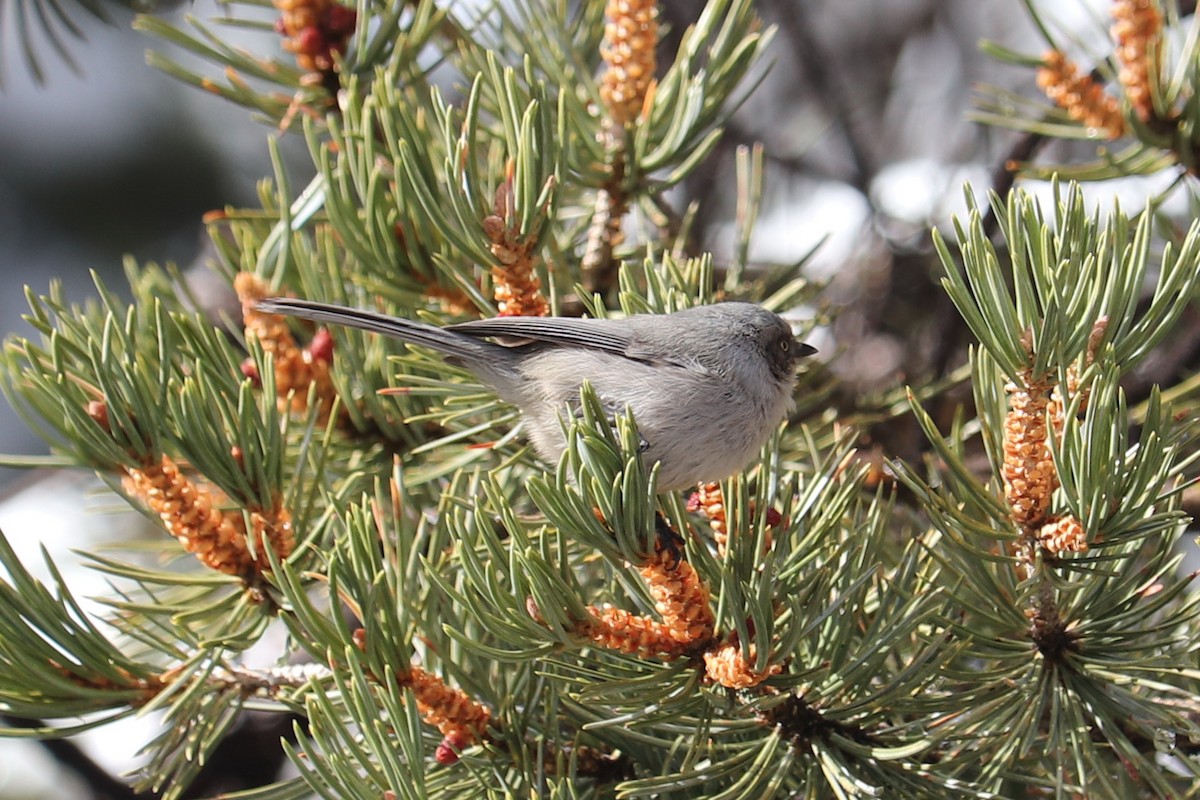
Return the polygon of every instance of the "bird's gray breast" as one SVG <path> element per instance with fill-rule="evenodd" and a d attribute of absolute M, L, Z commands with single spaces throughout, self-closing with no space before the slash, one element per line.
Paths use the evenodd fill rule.
<path fill-rule="evenodd" d="M 523 380 L 508 399 L 521 407 L 526 415 L 530 438 L 543 457 L 553 462 L 561 456 L 564 446 L 559 415 L 578 412 L 580 384 L 587 379 L 612 417 L 632 408 L 644 446 L 643 457 L 648 466 L 660 461 L 660 490 L 680 489 L 697 481 L 722 478 L 740 468 L 762 443 L 765 418 L 772 413 L 761 392 L 748 390 L 729 377 L 700 368 L 646 363 L 601 351 L 570 348 L 548 348 L 524 358 L 520 370 Z"/>

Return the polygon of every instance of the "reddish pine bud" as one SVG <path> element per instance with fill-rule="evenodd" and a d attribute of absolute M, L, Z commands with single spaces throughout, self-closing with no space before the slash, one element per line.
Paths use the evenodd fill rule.
<path fill-rule="evenodd" d="M 241 363 L 240 368 L 241 372 L 245 378 L 249 379 L 256 388 L 260 388 L 262 384 L 260 375 L 256 364 L 252 358 L 248 357 Z"/>
<path fill-rule="evenodd" d="M 779 525 L 782 519 L 781 515 L 775 508 L 768 508 L 765 515 L 767 525 L 773 527 Z"/>
<path fill-rule="evenodd" d="M 328 47 L 324 34 L 315 26 L 308 26 L 299 31 L 293 38 L 293 50 L 298 53 L 311 56 L 316 56 L 327 52 Z"/>
<path fill-rule="evenodd" d="M 686 510 L 690 512 L 698 512 L 701 508 L 701 500 L 699 492 L 693 492 L 688 497 L 686 501 Z"/>
<path fill-rule="evenodd" d="M 322 21 L 322 27 L 325 33 L 331 38 L 343 39 L 351 35 L 356 28 L 357 15 L 355 10 L 341 5 L 334 4 L 328 8 Z"/>
<path fill-rule="evenodd" d="M 106 431 L 111 431 L 106 402 L 98 400 L 93 400 L 88 403 L 86 407 L 87 414 L 102 428 Z"/>
<path fill-rule="evenodd" d="M 437 747 L 435 751 L 435 760 L 440 764 L 444 766 L 449 766 L 455 764 L 459 759 L 459 754 L 450 747 L 444 739 Z"/>
<path fill-rule="evenodd" d="M 309 345 L 308 349 L 313 360 L 327 363 L 332 361 L 334 349 L 334 341 L 329 331 L 325 328 L 320 328 L 314 335 Z"/>
<path fill-rule="evenodd" d="M 445 735 L 442 741 L 437 747 L 435 753 L 435 760 L 440 764 L 447 766 L 454 764 L 459 760 L 461 751 L 468 745 L 468 737 L 461 732 L 452 732 Z"/>
<path fill-rule="evenodd" d="M 287 31 L 286 27 L 283 17 L 277 19 L 274 25 L 274 30 L 282 36 L 287 36 Z"/>

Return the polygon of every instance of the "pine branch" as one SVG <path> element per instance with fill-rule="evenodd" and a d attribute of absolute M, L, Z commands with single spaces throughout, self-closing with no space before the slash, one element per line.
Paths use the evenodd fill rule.
<path fill-rule="evenodd" d="M 939 244 L 949 276 L 944 283 L 981 345 L 974 359 L 977 404 L 995 477 L 989 487 L 963 466 L 961 431 L 943 440 L 926 417 L 918 414 L 944 465 L 945 488 L 938 492 L 905 468 L 900 475 L 928 505 L 935 527 L 946 536 L 946 565 L 964 578 L 950 590 L 969 612 L 954 628 L 972 641 L 972 649 L 1012 683 L 1005 729 L 1040 739 L 1047 753 L 1069 753 L 1079 770 L 1064 762 L 1050 763 L 1050 774 L 1105 794 L 1128 792 L 1142 779 L 1158 793 L 1172 794 L 1171 782 L 1153 766 L 1154 749 L 1136 748 L 1164 727 L 1194 740 L 1194 722 L 1167 701 L 1191 681 L 1180 672 L 1195 644 L 1190 634 L 1163 638 L 1161 619 L 1194 620 L 1197 609 L 1188 577 L 1180 576 L 1170 546 L 1188 520 L 1178 510 L 1178 486 L 1195 474 L 1195 456 L 1178 448 L 1195 437 L 1195 425 L 1174 420 L 1154 396 L 1135 444 L 1127 433 L 1128 415 L 1117 381 L 1171 325 L 1195 290 L 1195 230 L 1176 248 L 1167 246 L 1157 271 L 1147 265 L 1150 211 L 1142 215 L 1134 231 L 1119 213 L 1102 222 L 1084 217 L 1077 189 L 1056 203 L 1053 227 L 1024 195 L 1013 194 L 1001 222 L 1012 261 L 1003 265 L 986 240 L 978 211 L 960 231 L 961 269 Z M 1000 781 L 1026 750 L 1016 736 L 995 742 L 997 759 L 981 777 Z M 998 724 L 982 705 L 950 724 Z M 1146 273 L 1157 273 L 1151 303 L 1138 307 Z M 1119 752 L 1128 770 L 1115 772 L 1102 754 L 1108 746 Z M 1036 662 L 1017 643 L 1023 638 L 1036 649 Z M 1066 540 L 1059 520 L 1070 520 L 1074 530 Z M 1002 475 L 1005 499 L 994 496 Z M 1001 275 L 1011 275 L 1011 295 Z M 1081 738 L 1083 728 L 1099 735 Z"/>

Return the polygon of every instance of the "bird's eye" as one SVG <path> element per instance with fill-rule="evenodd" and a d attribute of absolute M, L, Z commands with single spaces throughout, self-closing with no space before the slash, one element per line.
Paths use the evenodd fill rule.
<path fill-rule="evenodd" d="M 784 352 L 788 351 L 790 346 L 788 340 L 785 338 L 780 340 L 779 346 Z"/>

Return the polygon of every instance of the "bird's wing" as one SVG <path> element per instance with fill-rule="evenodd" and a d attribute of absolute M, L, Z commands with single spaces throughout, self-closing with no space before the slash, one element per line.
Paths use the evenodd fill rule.
<path fill-rule="evenodd" d="M 517 341 L 500 341 L 510 345 L 540 342 L 597 349 L 629 357 L 633 338 L 632 334 L 623 328 L 611 325 L 605 320 L 553 317 L 497 317 L 466 322 L 447 326 L 449 330 L 475 337 L 492 337 Z"/>

